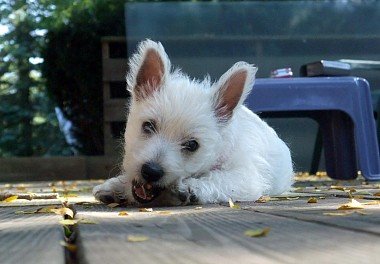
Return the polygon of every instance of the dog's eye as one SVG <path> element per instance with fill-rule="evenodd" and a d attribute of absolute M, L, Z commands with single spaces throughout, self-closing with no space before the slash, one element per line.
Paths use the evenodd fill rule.
<path fill-rule="evenodd" d="M 189 151 L 190 152 L 195 152 L 199 147 L 199 145 L 197 141 L 193 139 L 190 140 L 182 144 L 182 148 L 185 150 Z"/>
<path fill-rule="evenodd" d="M 149 135 L 157 131 L 156 130 L 156 129 L 154 121 L 144 121 L 142 125 L 142 129 L 144 134 L 148 134 Z"/>

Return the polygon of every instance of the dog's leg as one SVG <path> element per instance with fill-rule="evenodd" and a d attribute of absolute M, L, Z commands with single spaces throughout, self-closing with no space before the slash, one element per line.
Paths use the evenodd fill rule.
<path fill-rule="evenodd" d="M 254 201 L 264 194 L 267 187 L 268 188 L 265 182 L 253 181 L 254 177 L 248 174 L 244 175 L 243 176 L 242 171 L 224 171 L 217 170 L 209 172 L 209 174 L 199 178 L 188 178 L 183 180 L 183 184 L 179 188 L 181 192 L 186 194 L 188 198 L 187 201 L 190 201 L 191 196 L 200 203 L 210 203 L 227 202 L 230 198 L 234 201 Z"/>
<path fill-rule="evenodd" d="M 109 179 L 102 184 L 98 185 L 94 187 L 92 192 L 96 199 L 102 202 L 107 204 L 112 203 L 127 203 L 126 190 L 126 185 L 128 181 L 126 175 L 120 175 L 120 176 Z"/>

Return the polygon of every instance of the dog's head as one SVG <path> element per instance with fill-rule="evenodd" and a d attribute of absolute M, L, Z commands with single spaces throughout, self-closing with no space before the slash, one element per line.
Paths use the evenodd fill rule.
<path fill-rule="evenodd" d="M 130 60 L 130 71 L 127 77 L 128 88 L 132 95 L 132 99 L 125 134 L 125 149 L 123 167 L 132 184 L 132 192 L 135 199 L 140 203 L 151 202 L 163 189 L 173 185 L 180 185 L 182 180 L 189 177 L 199 177 L 210 171 L 224 153 L 228 152 L 224 147 L 225 140 L 231 140 L 239 134 L 228 135 L 237 131 L 231 132 L 228 128 L 235 111 L 243 102 L 253 85 L 256 68 L 244 62 L 237 63 L 221 77 L 219 81 L 212 84 L 208 78 L 202 81 L 192 80 L 178 70 L 171 71 L 171 64 L 162 44 L 147 40 L 139 44 L 138 51 Z"/>

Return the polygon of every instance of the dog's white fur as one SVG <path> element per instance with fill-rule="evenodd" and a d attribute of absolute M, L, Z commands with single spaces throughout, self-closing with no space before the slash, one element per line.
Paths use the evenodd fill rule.
<path fill-rule="evenodd" d="M 109 194 L 117 201 L 124 199 L 131 203 L 135 202 L 131 191 L 132 179 L 141 180 L 140 172 L 142 164 L 150 160 L 157 160 L 165 171 L 165 176 L 158 182 L 163 187 L 174 186 L 181 192 L 191 190 L 200 203 L 208 203 L 225 202 L 229 199 L 243 201 L 254 201 L 263 195 L 273 195 L 283 193 L 289 189 L 293 181 L 293 168 L 290 152 L 286 144 L 277 136 L 276 132 L 257 116 L 242 104 L 252 89 L 257 68 L 245 62 L 238 62 L 231 68 L 215 83 L 211 83 L 210 78 L 206 77 L 203 81 L 192 80 L 179 70 L 172 71 L 170 61 L 162 45 L 153 41 L 147 40 L 139 44 L 138 51 L 130 60 L 130 71 L 127 77 L 127 84 L 132 96 L 125 134 L 123 172 L 121 176 L 109 179 L 105 183 L 94 188 L 93 193 L 98 200 Z M 137 76 L 147 62 L 147 53 L 153 51 L 160 56 L 162 68 L 160 81 L 147 83 L 144 87 L 137 88 Z M 245 79 L 237 104 L 230 116 L 223 105 L 228 89 L 232 89 L 229 84 L 237 76 Z M 159 127 L 157 133 L 147 139 L 141 135 L 141 124 L 147 120 L 156 120 Z M 195 153 L 184 153 L 180 145 L 189 138 L 196 138 L 200 147 Z"/>

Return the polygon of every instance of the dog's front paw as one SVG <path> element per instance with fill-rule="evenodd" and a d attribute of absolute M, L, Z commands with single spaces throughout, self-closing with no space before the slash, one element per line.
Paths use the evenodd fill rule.
<path fill-rule="evenodd" d="M 92 192 L 95 198 L 101 202 L 106 203 L 104 204 L 117 203 L 121 204 L 123 203 L 127 203 L 127 201 L 125 193 L 125 188 L 118 178 L 112 178 L 101 184 L 94 187 Z"/>
<path fill-rule="evenodd" d="M 190 188 L 184 189 L 180 189 L 177 187 L 173 187 L 168 189 L 163 193 L 161 198 L 159 202 L 163 205 L 170 206 L 181 206 L 194 204 L 198 204 L 199 202 L 197 198 Z"/>

